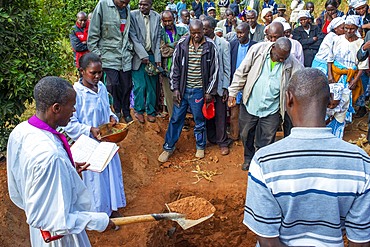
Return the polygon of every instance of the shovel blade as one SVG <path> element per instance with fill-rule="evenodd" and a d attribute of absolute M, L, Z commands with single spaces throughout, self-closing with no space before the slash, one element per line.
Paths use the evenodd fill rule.
<path fill-rule="evenodd" d="M 210 215 L 200 218 L 196 220 L 184 219 L 186 218 L 173 219 L 173 221 L 177 222 L 181 227 L 184 230 L 188 229 L 204 221 L 205 221 L 213 216 L 213 214 L 210 214 Z"/>

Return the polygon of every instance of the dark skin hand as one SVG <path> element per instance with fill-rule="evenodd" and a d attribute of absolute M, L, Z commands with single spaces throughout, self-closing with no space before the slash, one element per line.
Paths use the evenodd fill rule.
<path fill-rule="evenodd" d="M 356 88 L 357 87 L 357 83 L 359 80 L 362 74 L 362 70 L 359 70 L 359 71 L 353 80 L 352 79 L 348 86 L 348 88 L 352 90 Z"/>
<path fill-rule="evenodd" d="M 105 230 L 102 232 L 110 231 L 108 230 L 113 230 L 117 227 L 116 226 L 113 222 L 114 221 L 109 220 L 109 223 Z"/>
<path fill-rule="evenodd" d="M 328 79 L 329 83 L 335 83 L 334 78 L 333 80 L 332 69 L 332 64 L 333 64 L 332 62 L 328 62 L 327 66 L 328 72 Z"/>
<path fill-rule="evenodd" d="M 282 247 L 287 246 L 280 242 L 280 241 L 278 237 L 272 238 L 266 238 L 258 236 L 257 237 L 258 241 L 261 247 Z"/>
<path fill-rule="evenodd" d="M 208 94 L 205 94 L 204 98 L 205 96 L 205 101 L 206 103 L 210 103 L 211 102 L 213 98 L 212 95 Z"/>
<path fill-rule="evenodd" d="M 178 107 L 180 106 L 181 98 L 181 96 L 179 90 L 174 90 L 173 94 L 173 98 L 174 104 Z"/>
<path fill-rule="evenodd" d="M 116 125 L 117 123 L 116 119 L 112 116 L 110 116 L 110 123 L 112 123 L 112 126 Z"/>
<path fill-rule="evenodd" d="M 144 58 L 140 61 L 144 64 L 148 64 L 149 63 L 149 59 L 147 56 L 146 58 Z"/>
<path fill-rule="evenodd" d="M 370 242 L 364 243 L 354 243 L 350 241 L 349 240 L 349 245 L 347 246 L 352 247 L 370 247 Z"/>
<path fill-rule="evenodd" d="M 98 140 L 100 140 L 100 132 L 99 128 L 93 127 L 91 127 L 90 131 L 94 138 Z"/>
<path fill-rule="evenodd" d="M 236 98 L 232 96 L 229 96 L 228 99 L 228 107 L 231 107 L 229 108 L 234 107 L 236 106 Z"/>
<path fill-rule="evenodd" d="M 225 89 L 224 88 L 222 98 L 222 102 L 225 103 L 228 99 L 228 91 L 229 90 Z"/>
<path fill-rule="evenodd" d="M 88 168 L 89 166 L 91 165 L 85 162 L 80 162 L 82 163 L 78 162 L 75 162 L 75 166 L 77 171 L 79 174 L 87 169 L 87 166 Z"/>

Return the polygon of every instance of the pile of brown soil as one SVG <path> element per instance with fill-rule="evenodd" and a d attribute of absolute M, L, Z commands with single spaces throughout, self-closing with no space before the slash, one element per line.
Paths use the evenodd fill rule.
<path fill-rule="evenodd" d="M 199 198 L 195 196 L 191 196 L 176 201 L 171 203 L 167 204 L 168 207 L 171 212 L 175 212 L 186 215 L 186 219 L 195 220 L 197 220 L 203 217 L 209 216 L 209 215 L 213 214 L 216 210 L 215 208 L 210 202 L 203 198 Z"/>

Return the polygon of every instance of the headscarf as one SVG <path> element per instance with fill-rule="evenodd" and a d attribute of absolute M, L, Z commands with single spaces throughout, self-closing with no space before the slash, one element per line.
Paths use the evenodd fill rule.
<path fill-rule="evenodd" d="M 299 22 L 300 18 L 304 17 L 308 18 L 312 18 L 311 17 L 309 10 L 300 10 L 298 14 L 298 18 L 297 19 Z"/>
<path fill-rule="evenodd" d="M 339 26 L 344 23 L 345 23 L 345 20 L 341 17 L 337 17 L 335 18 L 331 21 L 327 27 L 327 33 L 331 32 L 332 31 Z"/>
<path fill-rule="evenodd" d="M 276 17 L 275 20 L 274 18 L 272 22 L 276 22 L 285 23 L 287 22 L 285 18 L 283 17 Z"/>
<path fill-rule="evenodd" d="M 345 22 L 346 25 L 357 25 L 355 26 L 360 27 L 360 20 L 361 16 L 357 15 L 350 15 L 346 17 Z"/>
<path fill-rule="evenodd" d="M 284 30 L 285 31 L 291 29 L 292 29 L 289 23 L 285 22 L 281 23 L 283 24 Z"/>
<path fill-rule="evenodd" d="M 340 100 L 342 97 L 343 92 L 344 88 L 343 84 L 341 83 L 330 83 L 329 86 L 330 89 L 330 93 L 333 93 L 333 100 Z"/>
<path fill-rule="evenodd" d="M 262 18 L 263 22 L 266 22 L 265 18 L 264 18 L 268 12 L 273 12 L 273 9 L 271 8 L 264 8 L 263 10 L 262 8 L 261 16 L 261 20 Z"/>
<path fill-rule="evenodd" d="M 368 3 L 367 2 L 366 0 L 354 0 L 356 1 L 351 1 L 351 5 L 353 8 L 357 8 Z"/>

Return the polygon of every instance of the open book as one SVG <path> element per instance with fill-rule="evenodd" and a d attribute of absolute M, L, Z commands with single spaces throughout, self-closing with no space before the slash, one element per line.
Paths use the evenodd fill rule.
<path fill-rule="evenodd" d="M 77 140 L 71 147 L 72 156 L 75 162 L 85 162 L 91 165 L 86 169 L 97 172 L 102 172 L 106 167 L 109 163 L 119 148 L 115 143 L 107 142 L 99 142 L 85 135 L 81 135 Z"/>

